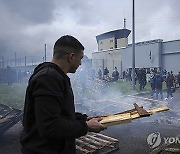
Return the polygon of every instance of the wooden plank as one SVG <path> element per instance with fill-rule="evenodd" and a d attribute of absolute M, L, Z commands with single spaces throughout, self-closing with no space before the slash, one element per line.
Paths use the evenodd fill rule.
<path fill-rule="evenodd" d="M 99 147 L 103 147 L 105 145 L 103 144 L 102 144 L 99 142 L 93 139 L 89 138 L 86 136 L 82 137 L 84 138 L 81 137 L 82 140 L 83 138 L 83 141 L 87 141 L 86 142 L 94 145 L 98 147 L 99 149 Z"/>
<path fill-rule="evenodd" d="M 12 115 L 8 114 L 7 116 L 1 119 L 0 117 L 0 124 L 7 122 L 9 122 L 11 119 L 12 118 L 16 117 L 14 116 L 16 115 Z"/>
<path fill-rule="evenodd" d="M 84 145 L 94 150 L 95 150 L 99 149 L 95 146 L 85 142 L 79 139 L 76 139 L 76 143 L 80 143 L 78 144 Z"/>
<path fill-rule="evenodd" d="M 134 102 L 134 106 L 141 118 L 142 117 L 150 116 L 150 115 L 147 111 L 142 108 L 141 108 L 135 103 Z"/>
<path fill-rule="evenodd" d="M 141 118 L 141 117 L 138 113 L 137 111 L 133 110 L 131 111 L 133 112 L 127 113 L 122 113 L 111 115 L 106 116 L 102 116 L 102 121 L 101 119 L 100 123 L 106 125 L 104 126 L 109 126 L 121 124 L 132 122 L 130 121 L 137 118 Z M 164 107 L 160 107 L 152 109 L 147 110 L 147 113 L 150 115 L 155 113 L 169 110 L 170 109 L 166 106 L 162 106 Z"/>
<path fill-rule="evenodd" d="M 0 104 L 1 109 L 0 112 L 0 119 L 3 119 L 4 118 L 14 110 L 10 107 L 6 105 Z"/>
<path fill-rule="evenodd" d="M 101 144 L 107 145 L 111 144 L 111 142 L 100 138 L 96 137 L 93 135 L 89 135 L 87 134 L 86 136 L 97 141 L 103 143 Z"/>
<path fill-rule="evenodd" d="M 108 136 L 98 133 L 93 133 L 93 132 L 91 133 L 97 136 L 95 137 L 99 137 L 100 136 L 106 139 L 107 140 L 109 140 L 113 142 L 118 142 L 118 140 L 114 138 Z"/>
<path fill-rule="evenodd" d="M 103 118 L 100 122 L 102 124 L 106 126 L 110 126 L 120 124 L 127 123 L 131 122 L 131 117 L 130 113 L 123 113 L 125 114 L 111 115 L 104 117 Z"/>
<path fill-rule="evenodd" d="M 91 152 L 89 151 L 88 150 L 83 148 L 80 146 L 76 145 L 76 153 L 79 154 L 77 153 L 82 154 L 80 153 L 88 154 Z M 79 152 L 78 153 L 78 151 L 79 151 Z"/>
<path fill-rule="evenodd" d="M 148 113 L 153 114 L 159 112 L 166 111 L 170 109 L 166 106 L 162 106 L 164 107 L 160 107 L 152 109 L 147 110 Z"/>

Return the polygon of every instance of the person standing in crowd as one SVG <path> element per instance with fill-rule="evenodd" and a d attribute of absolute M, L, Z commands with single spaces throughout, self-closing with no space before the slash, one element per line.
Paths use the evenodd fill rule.
<path fill-rule="evenodd" d="M 171 73 L 172 74 L 170 74 L 173 80 L 173 85 L 175 82 L 175 78 L 172 70 Z"/>
<path fill-rule="evenodd" d="M 22 74 L 21 70 L 19 70 L 17 76 L 18 74 L 17 79 L 18 77 L 18 83 L 22 83 L 23 79 L 23 72 Z"/>
<path fill-rule="evenodd" d="M 156 99 L 158 99 L 158 94 L 160 94 L 161 98 L 162 99 L 163 99 L 162 86 L 163 82 L 163 78 L 160 74 L 160 72 L 157 72 L 156 76 L 155 77 L 155 83 L 156 95 Z"/>
<path fill-rule="evenodd" d="M 126 72 L 124 70 L 122 74 L 124 75 L 122 75 L 122 79 L 125 79 Z"/>
<path fill-rule="evenodd" d="M 100 68 L 99 67 L 98 74 L 98 78 L 101 79 L 102 79 L 102 72 Z"/>
<path fill-rule="evenodd" d="M 179 74 L 177 76 L 177 81 L 179 85 L 180 88 L 180 71 Z"/>
<path fill-rule="evenodd" d="M 109 71 L 107 67 L 104 69 L 104 75 L 105 79 L 108 79 L 109 75 L 108 77 Z"/>
<path fill-rule="evenodd" d="M 144 67 L 142 70 L 142 78 L 143 82 L 142 80 L 143 84 L 142 88 L 144 89 L 147 83 L 146 76 L 146 71 Z"/>
<path fill-rule="evenodd" d="M 23 131 L 20 140 L 22 146 L 21 150 L 23 154 L 76 154 L 75 142 L 75 138 L 85 135 L 88 131 L 99 132 L 107 128 L 99 122 L 102 118 L 93 118 L 89 120 L 87 119 L 87 115 L 79 113 L 75 113 L 74 98 L 73 91 L 72 91 L 70 79 L 67 75 L 67 73 L 75 73 L 77 69 L 81 64 L 81 60 L 83 56 L 84 47 L 77 39 L 72 36 L 66 35 L 58 39 L 54 45 L 53 58 L 51 62 L 45 62 L 37 66 L 29 80 L 29 83 L 26 92 L 23 119 Z"/>
<path fill-rule="evenodd" d="M 143 74 L 143 69 L 140 69 L 138 73 L 139 86 L 139 90 L 142 90 L 144 85 Z"/>
<path fill-rule="evenodd" d="M 171 72 L 168 72 L 166 80 L 167 92 L 167 98 L 165 98 L 166 101 L 169 97 L 170 95 L 171 97 L 171 99 L 173 99 L 172 90 L 171 89 L 173 86 L 173 78 L 174 80 L 173 76 L 169 73 Z"/>
<path fill-rule="evenodd" d="M 6 80 L 8 85 L 12 85 L 13 81 L 13 78 L 14 80 L 16 76 L 12 69 L 11 70 L 10 66 L 7 66 L 6 72 L 5 79 Z"/>
<path fill-rule="evenodd" d="M 154 96 L 155 90 L 155 74 L 152 70 L 150 74 L 150 78 L 151 92 L 151 98 L 155 97 Z"/>
<path fill-rule="evenodd" d="M 117 81 L 119 78 L 119 73 L 117 69 L 117 67 L 115 67 L 115 69 L 112 74 L 113 81 Z"/>

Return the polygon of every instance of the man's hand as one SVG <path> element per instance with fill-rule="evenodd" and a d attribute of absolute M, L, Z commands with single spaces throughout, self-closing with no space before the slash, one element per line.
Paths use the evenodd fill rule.
<path fill-rule="evenodd" d="M 102 119 L 99 115 L 97 116 L 89 116 L 91 117 L 88 116 L 86 120 L 88 121 L 94 118 L 101 118 L 102 121 Z"/>
<path fill-rule="evenodd" d="M 99 121 L 103 119 L 101 118 L 93 118 L 88 121 L 86 121 L 88 127 L 88 131 L 91 132 L 99 133 L 101 131 L 107 128 L 106 126 L 102 125 Z"/>

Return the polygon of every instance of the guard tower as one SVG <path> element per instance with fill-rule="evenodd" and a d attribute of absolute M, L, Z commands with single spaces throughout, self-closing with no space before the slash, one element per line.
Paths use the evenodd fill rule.
<path fill-rule="evenodd" d="M 98 46 L 98 51 L 108 50 L 113 49 L 111 50 L 118 48 L 126 47 L 128 44 L 128 37 L 131 31 L 127 29 L 126 28 L 126 19 L 124 19 L 124 25 L 123 29 L 120 29 L 104 33 L 97 36 L 96 37 L 97 42 Z"/>

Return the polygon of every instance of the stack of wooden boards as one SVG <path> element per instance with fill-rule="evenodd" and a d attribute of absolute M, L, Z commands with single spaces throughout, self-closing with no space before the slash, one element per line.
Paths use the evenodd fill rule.
<path fill-rule="evenodd" d="M 140 107 L 136 104 L 134 104 L 135 108 L 130 110 L 128 110 L 124 112 L 119 113 L 111 115 L 108 115 L 102 116 L 102 121 L 101 119 L 100 123 L 105 125 L 108 126 L 116 125 L 126 123 L 128 123 L 135 119 L 147 116 L 149 116 L 157 112 L 160 112 L 165 111 L 170 109 L 166 106 L 156 108 L 147 110 L 144 110 L 143 107 Z"/>
<path fill-rule="evenodd" d="M 0 134 L 4 133 L 6 131 L 22 119 L 22 112 L 23 114 L 22 110 L 17 109 L 9 107 L 8 105 L 0 104 Z"/>
<path fill-rule="evenodd" d="M 76 140 L 76 154 L 106 154 L 116 150 L 119 148 L 119 143 L 117 139 L 111 137 L 98 133 L 88 133 L 88 134 L 77 139 Z"/>

